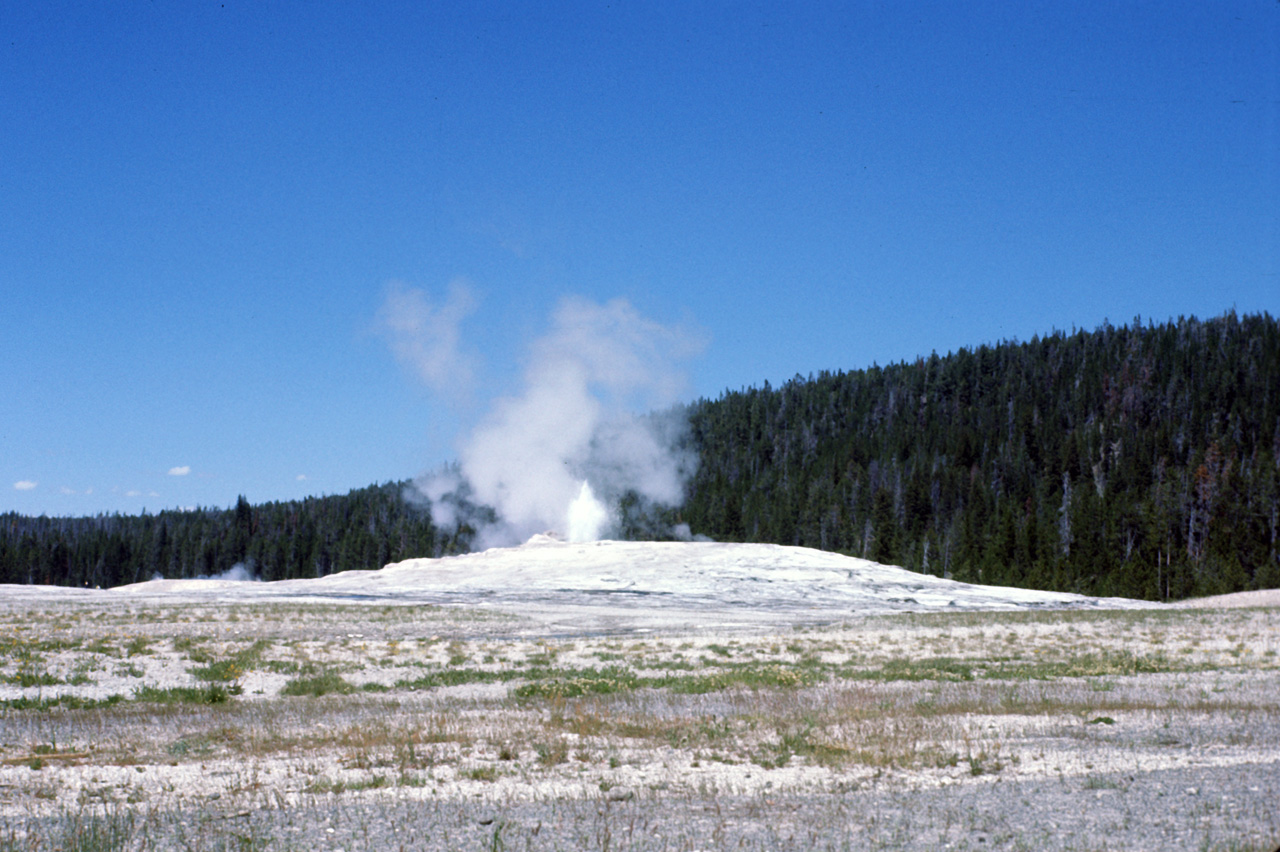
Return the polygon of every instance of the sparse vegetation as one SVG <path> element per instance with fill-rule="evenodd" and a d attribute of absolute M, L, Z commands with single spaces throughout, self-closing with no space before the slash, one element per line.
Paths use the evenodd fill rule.
<path fill-rule="evenodd" d="M 5 698 L 0 706 L 0 852 L 88 848 L 327 848 L 292 843 L 293 814 L 347 814 L 337 833 L 372 823 L 351 814 L 379 814 L 377 825 L 407 824 L 452 807 L 450 844 L 428 831 L 433 848 L 477 848 L 494 841 L 529 849 L 600 847 L 607 828 L 610 848 L 661 849 L 676 821 L 698 836 L 697 848 L 820 848 L 850 822 L 845 810 L 924 794 L 959 827 L 973 811 L 959 799 L 990 789 L 1017 790 L 1028 778 L 1124 803 L 1148 789 L 1128 777 L 1211 745 L 1216 759 L 1248 761 L 1280 735 L 1280 633 L 1269 610 L 902 615 L 770 633 L 691 637 L 528 639 L 507 632 L 501 617 L 458 610 L 275 605 L 240 608 L 233 628 L 208 607 L 147 610 L 147 642 L 137 643 L 132 613 L 85 610 L 32 631 L 8 629 L 36 621 L 19 609 L 0 610 Z M 938 848 L 967 836 L 928 817 L 933 847 L 906 841 L 881 812 L 860 830 L 877 839 L 851 848 Z M 1224 848 L 1242 812 L 1195 812 L 1207 848 Z M 983 848 L 1081 848 L 1046 844 L 1030 824 L 984 841 Z M 94 684 L 73 684 L 72 673 L 105 658 Z M 649 827 L 624 843 L 618 813 Z M 51 682 L 21 686 L 22 671 L 47 674 Z M 397 810 L 401 795 L 422 796 L 411 814 Z M 743 833 L 752 826 L 786 827 L 789 834 Z M 564 832 L 590 824 L 591 838 Z M 703 823 L 717 809 L 734 817 Z M 343 849 L 361 845 L 348 833 Z"/>

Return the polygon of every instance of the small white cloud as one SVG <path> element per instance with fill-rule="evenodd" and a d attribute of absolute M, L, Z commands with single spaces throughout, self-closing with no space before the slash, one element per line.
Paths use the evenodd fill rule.
<path fill-rule="evenodd" d="M 35 489 L 38 484 L 36 481 L 25 480 L 21 480 L 14 483 L 13 486 L 16 490 L 27 491 Z"/>
<path fill-rule="evenodd" d="M 148 496 L 153 497 L 160 497 L 161 495 L 157 492 L 153 490 L 148 492 Z"/>
<path fill-rule="evenodd" d="M 302 482 L 307 480 L 309 478 L 304 474 L 298 474 L 296 477 L 296 481 Z"/>
<path fill-rule="evenodd" d="M 173 476 L 185 476 L 191 473 L 191 469 L 189 465 L 182 466 L 171 467 L 168 471 L 168 475 Z"/>
<path fill-rule="evenodd" d="M 125 497 L 135 497 L 142 496 L 140 491 L 136 490 L 129 490 L 125 492 Z"/>
<path fill-rule="evenodd" d="M 75 490 L 65 486 L 61 486 L 59 490 L 60 493 L 64 495 L 75 495 L 79 493 Z"/>

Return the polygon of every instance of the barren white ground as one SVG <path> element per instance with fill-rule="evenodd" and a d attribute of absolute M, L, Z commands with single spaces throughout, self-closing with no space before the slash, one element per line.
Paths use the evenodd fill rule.
<path fill-rule="evenodd" d="M 125 600 L 271 601 L 290 600 L 452 603 L 513 609 L 525 616 L 583 630 L 586 623 L 604 627 L 694 627 L 783 624 L 802 619 L 910 611 L 1015 610 L 1046 608 L 1129 608 L 1151 605 L 1143 602 L 961 583 L 851 557 L 805 548 L 758 544 L 599 542 L 571 544 L 546 536 L 536 536 L 523 546 L 439 559 L 414 559 L 386 566 L 378 571 L 348 571 L 318 579 L 255 583 L 216 580 L 158 580 L 111 590 L 106 597 L 86 591 L 76 597 L 88 601 Z M 12 593 L 37 598 L 50 592 L 34 587 L 18 587 Z"/>
<path fill-rule="evenodd" d="M 60 848 L 72 814 L 135 815 L 160 836 L 208 847 L 248 836 L 264 848 L 354 848 L 356 827 L 388 849 L 419 819 L 417 849 L 501 844 L 523 848 L 1045 848 L 1274 849 L 1280 808 L 1280 611 L 1273 591 L 1173 606 L 957 583 L 851 558 L 799 548 L 707 543 L 565 543 L 541 536 L 521 547 L 280 583 L 160 580 L 112 590 L 0 586 L 0 825 L 12 826 L 13 848 Z M 621 843 L 619 815 L 631 809 L 629 844 Z M 210 704 L 201 689 L 238 692 Z"/>

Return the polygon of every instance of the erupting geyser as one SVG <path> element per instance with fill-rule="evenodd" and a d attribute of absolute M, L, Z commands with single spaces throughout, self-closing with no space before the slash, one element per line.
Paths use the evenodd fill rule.
<path fill-rule="evenodd" d="M 572 297 L 562 300 L 552 317 L 552 329 L 532 342 L 526 362 L 523 388 L 513 395 L 498 397 L 458 443 L 458 465 L 420 479 L 416 489 L 429 501 L 434 522 L 444 530 L 468 523 L 475 531 L 475 549 L 517 545 L 548 529 L 563 529 L 571 542 L 591 541 L 620 531 L 619 499 L 626 494 L 637 507 L 678 505 L 698 459 L 686 440 L 687 420 L 684 408 L 676 404 L 686 386 L 680 364 L 702 348 L 699 335 L 681 327 L 666 327 L 644 317 L 623 299 L 600 304 Z M 458 289 L 443 306 L 435 307 L 422 291 L 392 291 L 383 321 L 398 356 L 416 366 L 426 381 L 453 374 L 447 364 L 460 350 L 458 324 L 474 304 L 464 289 Z"/>
<path fill-rule="evenodd" d="M 611 521 L 607 507 L 597 499 L 587 481 L 583 481 L 578 494 L 569 505 L 566 519 L 568 541 L 576 543 L 594 541 L 600 539 Z"/>

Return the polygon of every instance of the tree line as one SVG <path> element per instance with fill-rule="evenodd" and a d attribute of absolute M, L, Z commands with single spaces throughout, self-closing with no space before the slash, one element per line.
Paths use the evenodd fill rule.
<path fill-rule="evenodd" d="M 156 576 L 183 578 L 220 575 L 238 566 L 264 580 L 317 577 L 344 570 L 376 568 L 390 562 L 417 556 L 464 552 L 469 544 L 468 530 L 455 530 L 446 535 L 435 528 L 424 506 L 406 496 L 407 482 L 391 482 L 352 491 L 348 494 L 251 505 L 242 495 L 231 509 L 172 510 L 134 516 L 114 514 L 75 518 L 28 517 L 11 513 L 0 516 L 0 582 L 108 587 L 149 580 Z"/>
<path fill-rule="evenodd" d="M 657 520 L 634 500 L 623 500 L 623 529 L 631 538 L 658 537 L 678 521 L 717 540 L 792 544 L 830 550 L 967 581 L 1154 599 L 1170 599 L 1280 585 L 1280 327 L 1270 315 L 1218 317 L 1100 328 L 999 343 L 882 367 L 796 378 L 779 387 L 746 388 L 686 406 L 687 442 L 700 461 L 681 507 L 665 507 Z M 110 587 L 154 577 L 213 576 L 239 565 L 265 580 L 322 576 L 336 571 L 373 568 L 406 558 L 466 552 L 476 531 L 470 527 L 436 528 L 424 498 L 407 482 L 390 482 L 338 495 L 252 505 L 242 496 L 233 508 L 71 518 L 0 515 L 0 582 Z"/>

